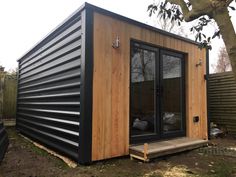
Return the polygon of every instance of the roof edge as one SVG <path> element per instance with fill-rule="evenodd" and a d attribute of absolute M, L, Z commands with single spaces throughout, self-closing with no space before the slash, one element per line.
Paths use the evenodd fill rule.
<path fill-rule="evenodd" d="M 167 36 L 184 41 L 195 45 L 199 45 L 200 43 L 197 42 L 187 38 L 168 32 L 154 27 L 146 24 L 129 18 L 116 13 L 110 11 L 91 4 L 86 2 L 82 5 L 74 12 L 61 23 L 52 30 L 42 39 L 38 42 L 17 60 L 19 62 L 24 58 L 26 57 L 35 51 L 38 50 L 43 43 L 55 33 L 64 25 L 71 19 L 76 17 L 76 15 L 85 9 L 90 9 L 94 11 L 102 14 L 108 16 L 110 16 L 119 20 L 124 21 L 129 23 L 152 31 L 157 32 L 166 36 Z"/>
<path fill-rule="evenodd" d="M 176 39 L 182 40 L 189 43 L 197 45 L 201 44 L 200 43 L 195 41 L 188 38 L 183 37 L 179 35 L 177 35 L 173 33 L 168 32 L 163 30 L 149 25 L 138 21 L 121 15 L 110 11 L 99 7 L 86 2 L 85 4 L 85 8 L 89 8 L 96 12 L 109 16 L 113 17 L 119 20 L 127 22 L 137 26 L 151 30 L 157 32 L 166 36 L 172 37 Z"/>
<path fill-rule="evenodd" d="M 17 58 L 17 62 L 21 61 L 24 58 L 28 56 L 26 55 L 30 55 L 33 51 L 37 49 L 38 51 L 38 49 L 43 42 L 55 33 L 58 32 L 56 31 L 68 22 L 68 21 L 74 17 L 76 17 L 76 15 L 85 9 L 88 4 L 86 1 L 84 4 L 83 4 L 75 11 L 65 19 L 58 25 L 54 28 L 44 37 L 38 42 L 25 53 L 18 59 Z M 90 4 L 89 5 L 90 7 Z"/>

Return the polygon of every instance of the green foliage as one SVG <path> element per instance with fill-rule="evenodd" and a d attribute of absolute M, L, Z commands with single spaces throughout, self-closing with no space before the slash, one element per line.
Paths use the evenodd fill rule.
<path fill-rule="evenodd" d="M 211 175 L 213 176 L 222 177 L 227 177 L 231 176 L 232 172 L 233 172 L 234 166 L 236 164 L 230 164 L 226 163 L 228 164 L 222 162 L 222 163 L 219 164 L 215 169 L 215 175 Z"/>
<path fill-rule="evenodd" d="M 229 163 L 223 162 L 221 162 L 206 174 L 200 175 L 203 177 L 228 177 L 233 176 L 232 172 L 233 174 L 235 169 L 236 164 Z"/>

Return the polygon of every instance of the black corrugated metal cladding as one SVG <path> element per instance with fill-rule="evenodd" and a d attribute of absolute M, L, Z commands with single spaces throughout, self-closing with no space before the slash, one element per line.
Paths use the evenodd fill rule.
<path fill-rule="evenodd" d="M 8 138 L 7 133 L 5 130 L 4 125 L 3 127 L 3 123 L 0 123 L 0 162 L 2 161 L 8 146 L 9 142 Z"/>
<path fill-rule="evenodd" d="M 78 151 L 79 147 L 79 134 L 81 106 L 81 70 L 82 27 L 81 12 L 78 12 L 48 36 L 28 53 L 19 60 L 18 92 L 17 111 L 17 129 L 22 133 L 50 147 L 55 149 L 77 161 L 79 157 Z"/>

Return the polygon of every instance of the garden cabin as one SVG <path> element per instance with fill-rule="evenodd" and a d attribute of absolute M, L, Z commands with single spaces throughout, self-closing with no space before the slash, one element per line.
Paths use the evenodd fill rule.
<path fill-rule="evenodd" d="M 86 3 L 17 61 L 19 65 L 17 109 L 17 117 L 16 126 L 21 133 L 73 159 L 82 164 L 86 164 L 95 161 L 128 155 L 146 160 L 149 158 L 195 148 L 206 143 L 208 138 L 207 117 L 207 76 L 207 50 L 199 48 L 196 42 L 161 30 Z"/>

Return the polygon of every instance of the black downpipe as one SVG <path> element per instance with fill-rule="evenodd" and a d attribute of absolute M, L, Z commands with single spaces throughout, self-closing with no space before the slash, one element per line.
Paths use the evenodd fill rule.
<path fill-rule="evenodd" d="M 208 139 L 210 139 L 210 119 L 209 104 L 209 49 L 206 49 L 206 77 L 205 75 L 206 82 L 207 96 L 206 100 L 207 98 L 206 102 L 207 100 L 207 123 L 208 135 Z"/>
<path fill-rule="evenodd" d="M 16 105 L 16 112 L 15 116 L 16 120 L 16 124 L 15 127 L 16 131 L 20 131 L 18 129 L 18 117 L 17 119 L 18 113 L 17 115 L 18 111 L 18 105 L 19 91 L 19 83 L 20 77 L 19 79 L 20 75 L 20 61 L 18 62 L 17 75 L 17 90 Z"/>

